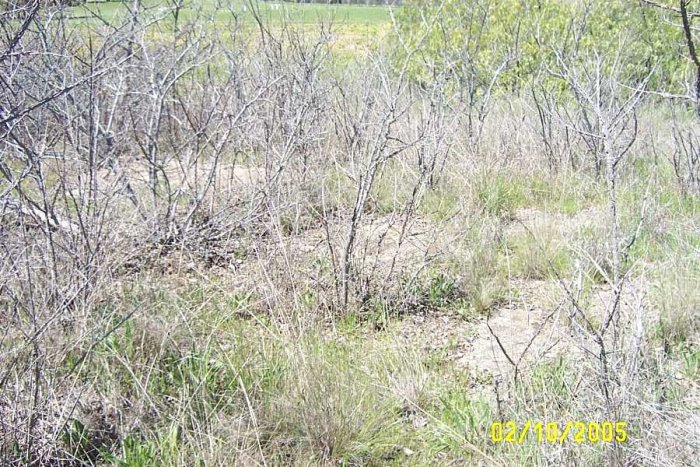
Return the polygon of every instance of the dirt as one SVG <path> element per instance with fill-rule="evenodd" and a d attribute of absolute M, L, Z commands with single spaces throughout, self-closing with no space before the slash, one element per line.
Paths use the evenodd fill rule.
<path fill-rule="evenodd" d="M 471 344 L 471 352 L 460 359 L 459 364 L 497 375 L 506 375 L 514 371 L 516 364 L 520 370 L 527 365 L 554 359 L 558 356 L 567 353 L 569 336 L 567 331 L 561 322 L 562 309 L 546 310 L 532 303 L 527 303 L 523 305 L 514 303 L 495 310 L 489 318 L 484 320 L 477 325 L 477 336 Z"/>
<path fill-rule="evenodd" d="M 554 360 L 560 356 L 576 359 L 582 358 L 586 349 L 595 351 L 595 344 L 581 338 L 572 326 L 569 316 L 573 309 L 562 286 L 556 279 L 542 280 L 529 280 L 511 279 L 509 285 L 511 298 L 491 310 L 489 316 L 468 322 L 456 313 L 431 312 L 424 315 L 410 316 L 397 325 L 396 333 L 406 345 L 416 345 L 428 352 L 440 352 L 457 365 L 474 373 L 488 374 L 495 377 L 513 374 L 516 364 L 519 370 L 525 370 L 536 364 Z M 601 213 L 591 209 L 572 216 L 529 209 L 518 211 L 518 220 L 508 228 L 513 229 L 536 228 L 540 226 L 558 228 L 565 237 L 583 226 L 600 224 Z M 649 309 L 647 293 L 648 285 L 642 274 L 636 274 L 625 286 L 621 301 L 621 320 L 644 320 L 646 329 L 657 317 L 635 311 Z M 601 323 L 610 307 L 613 292 L 608 284 L 596 284 L 585 298 L 579 295 L 588 315 L 594 323 Z M 573 294 L 581 294 L 575 285 L 567 284 Z"/>
<path fill-rule="evenodd" d="M 376 268 L 386 273 L 392 266 L 400 270 L 410 271 L 421 267 L 429 257 L 437 254 L 438 245 L 437 230 L 428 220 L 416 216 L 404 227 L 404 219 L 398 215 L 388 215 L 373 219 L 363 224 L 358 230 L 356 246 L 361 265 L 367 268 Z"/>
<path fill-rule="evenodd" d="M 572 310 L 560 283 L 556 279 L 540 280 L 510 279 L 508 299 L 498 304 L 487 316 L 465 318 L 452 310 L 432 310 L 414 313 L 393 321 L 384 329 L 376 332 L 395 341 L 398 346 L 428 355 L 435 354 L 483 380 L 510 377 L 517 366 L 519 371 L 526 371 L 537 363 L 551 362 L 561 356 L 582 358 L 585 346 L 594 351 L 594 345 L 581 340 L 570 324 L 569 315 Z M 422 265 L 428 257 L 438 254 L 451 244 L 448 234 L 437 237 L 438 228 L 427 219 L 415 218 L 402 234 L 402 219 L 397 216 L 386 215 L 368 219 L 358 230 L 357 253 L 363 258 L 365 271 L 374 267 L 379 270 L 378 277 L 388 270 L 395 258 L 397 269 L 414 270 Z M 321 280 L 315 261 L 328 255 L 325 229 L 314 229 L 284 238 L 283 245 L 273 241 L 261 257 L 283 259 L 297 277 L 307 277 L 310 282 Z M 582 225 L 596 222 L 598 216 L 593 212 L 584 212 L 572 217 L 529 209 L 520 211 L 520 226 L 541 223 L 560 226 L 570 231 Z M 237 266 L 231 277 L 230 290 L 248 290 L 252 276 L 262 281 L 270 279 L 265 271 L 278 270 L 263 262 L 251 260 Z M 604 317 L 612 296 L 610 286 L 597 284 L 587 297 L 587 311 L 598 323 Z M 642 279 L 635 279 L 626 287 L 622 302 L 624 319 L 637 319 L 628 311 L 637 309 L 647 298 L 643 290 L 648 290 Z M 239 167 L 238 176 L 243 180 L 253 180 L 258 173 Z M 342 236 L 337 234 L 336 255 L 340 251 Z M 312 289 L 320 285 L 307 284 Z M 344 232 L 339 225 L 339 234 Z M 510 228 L 517 228 L 517 222 Z"/>
<path fill-rule="evenodd" d="M 520 291 L 520 297 L 502 305 L 491 311 L 490 316 L 467 321 L 456 313 L 430 312 L 409 317 L 397 324 L 394 332 L 406 346 L 418 347 L 426 352 L 438 352 L 461 368 L 477 374 L 486 373 L 493 376 L 506 376 L 515 369 L 509 358 L 520 367 L 537 362 L 551 360 L 562 354 L 570 352 L 571 336 L 562 318 L 565 309 L 561 307 L 547 308 L 544 300 L 537 298 L 538 294 L 550 293 L 556 284 L 543 281 L 520 281 L 512 285 Z"/>
<path fill-rule="evenodd" d="M 506 234 L 513 235 L 525 234 L 529 232 L 535 233 L 544 230 L 552 230 L 557 232 L 563 237 L 570 238 L 583 228 L 587 227 L 592 228 L 603 228 L 606 218 L 607 213 L 600 208 L 590 207 L 579 212 L 573 215 L 569 215 L 558 212 L 545 211 L 537 208 L 522 208 L 517 210 L 515 214 L 515 221 L 508 226 Z"/>
<path fill-rule="evenodd" d="M 243 189 L 247 189 L 261 185 L 265 182 L 265 173 L 263 168 L 255 166 L 247 166 L 239 164 L 218 164 L 214 177 L 216 190 L 221 194 Z M 162 171 L 158 171 L 157 176 L 162 179 L 164 173 L 172 189 L 191 189 L 197 186 L 202 190 L 210 176 L 211 168 L 209 164 L 200 164 L 195 167 L 188 167 L 186 171 L 173 161 L 165 166 Z M 126 172 L 129 179 L 137 183 L 147 183 L 149 179 L 148 167 L 145 161 L 131 163 Z"/>

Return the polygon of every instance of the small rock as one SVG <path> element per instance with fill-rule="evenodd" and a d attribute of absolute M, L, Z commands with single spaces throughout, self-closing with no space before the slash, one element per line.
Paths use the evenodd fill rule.
<path fill-rule="evenodd" d="M 426 426 L 427 426 L 428 422 L 426 418 L 421 416 L 414 416 L 413 415 L 412 420 L 414 427 L 418 428 L 422 428 Z"/>

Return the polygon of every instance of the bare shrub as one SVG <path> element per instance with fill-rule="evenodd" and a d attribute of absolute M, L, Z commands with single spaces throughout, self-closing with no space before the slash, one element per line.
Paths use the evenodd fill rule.
<path fill-rule="evenodd" d="M 635 462 L 691 460 L 696 444 L 681 427 L 698 427 L 688 406 L 696 380 L 692 348 L 697 330 L 696 266 L 692 261 L 664 264 L 651 306 L 642 280 L 651 264 L 634 263 L 633 249 L 646 213 L 631 213 L 619 190 L 634 171 L 621 170 L 637 151 L 637 112 L 644 103 L 646 81 L 625 76 L 626 50 L 578 56 L 573 48 L 554 51 L 545 73 L 559 91 L 533 84 L 529 97 L 497 84 L 518 58 L 518 38 L 491 46 L 469 43 L 425 64 L 431 80 L 414 75 L 423 40 L 392 42 L 347 60 L 333 53 L 336 25 L 324 20 L 313 26 L 265 20 L 264 4 L 246 3 L 247 23 L 239 22 L 238 10 L 136 2 L 107 18 L 94 4 L 78 10 L 38 7 L 40 2 L 12 2 L 0 15 L 0 447 L 0 464 L 17 465 L 290 463 L 491 462 L 495 453 L 514 463 Z M 642 432 L 631 446 L 595 447 L 584 458 L 571 446 L 495 447 L 478 434 L 497 415 L 625 419 L 673 447 L 681 439 L 686 448 L 666 453 Z M 567 314 L 570 361 L 525 365 L 534 336 L 521 357 L 510 360 L 517 373 L 504 401 L 502 380 L 460 367 L 487 338 L 473 335 L 499 322 L 529 331 L 531 311 L 540 332 Z M 697 189 L 697 134 L 677 121 L 672 161 L 683 191 Z M 546 310 L 518 308 L 558 283 L 566 297 Z M 458 18 L 485 30 L 487 2 L 475 2 Z M 527 216 L 554 207 L 549 225 L 529 227 Z M 472 400 L 483 386 L 496 395 L 495 406 Z M 686 369 L 670 347 L 680 342 L 688 349 Z M 666 346 L 660 354 L 649 326 L 658 324 Z M 684 251 L 694 252 L 693 228 L 685 228 L 689 239 Z M 390 327 L 398 322 L 413 329 L 404 333 Z M 486 65 L 475 58 L 493 52 Z M 627 217 L 640 221 L 628 228 Z"/>
<path fill-rule="evenodd" d="M 696 195 L 700 193 L 700 137 L 695 130 L 696 126 L 695 122 L 689 125 L 681 124 L 681 117 L 674 117 L 673 138 L 674 144 L 670 159 L 672 164 L 677 181 L 682 192 Z"/>

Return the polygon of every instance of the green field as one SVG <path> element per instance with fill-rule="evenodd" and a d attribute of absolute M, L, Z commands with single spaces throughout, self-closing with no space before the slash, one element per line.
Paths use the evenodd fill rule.
<path fill-rule="evenodd" d="M 263 2 L 234 0 L 222 1 L 206 0 L 201 2 L 187 1 L 180 14 L 180 19 L 186 21 L 194 17 L 200 12 L 218 22 L 230 21 L 235 15 L 246 23 L 253 20 L 252 8 L 257 8 L 263 18 L 274 21 L 285 19 L 293 23 L 314 24 L 320 21 L 331 21 L 335 23 L 359 25 L 380 25 L 390 22 L 390 14 L 389 7 L 381 6 L 353 5 L 304 4 L 281 2 Z M 110 21 L 117 20 L 128 15 L 130 2 L 99 2 L 73 8 L 73 15 L 80 17 L 94 13 Z M 156 15 L 171 8 L 170 2 L 146 1 L 146 8 Z"/>

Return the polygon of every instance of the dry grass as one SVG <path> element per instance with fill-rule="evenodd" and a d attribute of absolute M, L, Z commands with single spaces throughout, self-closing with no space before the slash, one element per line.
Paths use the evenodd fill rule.
<path fill-rule="evenodd" d="M 698 202 L 679 187 L 666 158 L 653 159 L 653 151 L 671 147 L 672 124 L 642 111 L 641 126 L 654 129 L 655 147 L 645 138 L 620 166 L 620 225 L 624 262 L 614 271 L 607 195 L 583 143 L 576 138 L 553 166 L 537 130 L 537 115 L 527 98 L 494 100 L 479 145 L 465 132 L 464 115 L 440 82 L 422 88 L 402 79 L 381 46 L 346 65 L 337 43 L 284 26 L 251 39 L 236 30 L 225 32 L 232 43 L 219 42 L 213 31 L 185 30 L 177 45 L 142 42 L 133 64 L 93 77 L 56 35 L 27 32 L 28 47 L 44 43 L 62 53 L 43 57 L 56 69 L 69 68 L 101 89 L 98 99 L 83 86 L 13 122 L 12 139 L 3 138 L 0 226 L 0 458 L 3 465 L 588 465 L 691 465 L 698 457 L 699 335 Z M 521 444 L 493 444 L 488 435 L 493 420 L 600 421 L 628 421 L 631 441 L 621 445 L 537 443 L 531 436 Z M 47 63 L 26 58 L 15 79 L 37 94 L 45 84 L 36 80 Z M 168 90 L 152 84 L 162 70 L 183 74 Z M 85 131 L 101 134 L 113 116 L 112 137 L 85 142 Z M 98 119 L 76 108 L 93 108 Z M 622 274 L 621 291 L 612 273 Z"/>

